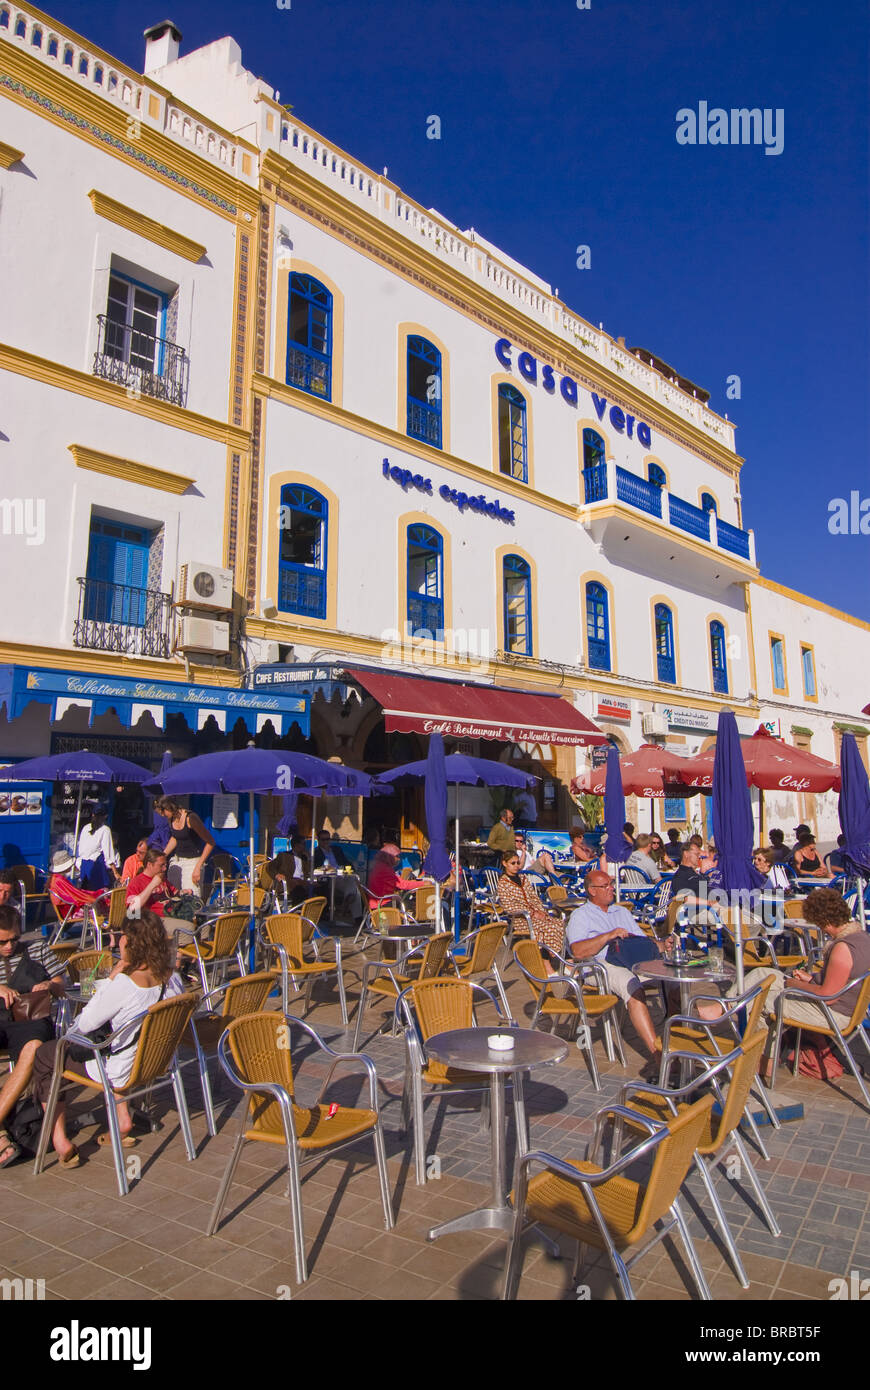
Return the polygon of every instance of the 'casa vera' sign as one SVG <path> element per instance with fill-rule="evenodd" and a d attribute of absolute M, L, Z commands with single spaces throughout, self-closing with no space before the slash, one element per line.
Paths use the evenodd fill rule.
<path fill-rule="evenodd" d="M 591 397 L 599 421 L 603 421 L 606 412 L 612 427 L 619 433 L 625 433 L 629 439 L 635 437 L 647 449 L 652 447 L 651 427 L 614 404 L 608 406 L 607 399 L 592 392 Z M 532 384 L 538 384 L 538 360 L 526 350 L 518 355 L 516 366 L 521 377 Z M 578 403 L 578 383 L 570 376 L 562 376 L 559 386 L 561 396 L 568 404 L 576 407 Z M 501 364 L 511 371 L 513 365 L 511 356 L 512 345 L 509 339 L 501 338 L 495 342 L 495 354 Z M 557 390 L 554 369 L 548 364 L 543 364 L 541 368 L 540 381 L 545 391 L 552 394 Z"/>

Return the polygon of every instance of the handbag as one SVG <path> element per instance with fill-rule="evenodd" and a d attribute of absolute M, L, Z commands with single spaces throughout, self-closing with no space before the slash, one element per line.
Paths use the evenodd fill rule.
<path fill-rule="evenodd" d="M 631 970 L 637 965 L 647 961 L 660 958 L 660 953 L 655 943 L 645 936 L 630 936 L 609 942 L 605 958 L 607 963 Z"/>
<path fill-rule="evenodd" d="M 52 994 L 48 989 L 21 994 L 18 999 L 14 1001 L 11 1007 L 12 1022 L 19 1023 L 42 1020 L 51 1017 Z"/>

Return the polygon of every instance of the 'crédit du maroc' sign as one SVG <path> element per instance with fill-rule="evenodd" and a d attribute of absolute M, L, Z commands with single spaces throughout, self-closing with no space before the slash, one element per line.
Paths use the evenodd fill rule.
<path fill-rule="evenodd" d="M 629 439 L 635 437 L 648 450 L 652 445 L 651 429 L 649 425 L 626 412 L 616 405 L 608 406 L 607 399 L 592 392 L 591 397 L 598 420 L 603 421 L 606 412 L 613 428 L 619 433 L 625 433 Z M 524 351 L 517 357 L 517 368 L 521 377 L 532 384 L 538 384 L 538 361 L 531 353 Z M 568 404 L 576 407 L 578 403 L 578 383 L 570 376 L 562 376 L 559 386 L 561 396 Z M 495 354 L 500 363 L 512 371 L 511 341 L 501 337 L 495 344 Z M 544 390 L 552 395 L 556 389 L 554 369 L 548 364 L 542 364 L 540 380 Z"/>

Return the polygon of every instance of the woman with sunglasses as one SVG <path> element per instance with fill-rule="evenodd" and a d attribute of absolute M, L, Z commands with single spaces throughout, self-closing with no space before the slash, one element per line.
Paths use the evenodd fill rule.
<path fill-rule="evenodd" d="M 96 992 L 76 1019 L 76 1031 L 91 1035 L 108 1024 L 109 1032 L 118 1034 L 104 1058 L 107 1077 L 115 1088 L 124 1088 L 132 1072 L 143 1012 L 162 999 L 183 992 L 182 982 L 172 969 L 173 949 L 160 918 L 146 909 L 138 920 L 127 917 L 118 935 L 119 960 L 106 980 L 96 982 Z M 34 1060 L 35 1095 L 44 1108 L 49 1097 L 58 1043 L 55 1038 L 40 1045 Z M 62 1169 L 79 1167 L 80 1154 L 66 1134 L 64 1105 L 61 1101 L 56 1109 L 52 1138 Z M 94 1055 L 83 1046 L 71 1045 L 66 1052 L 65 1069 L 100 1081 L 100 1072 Z M 133 1123 L 126 1101 L 119 1099 L 115 1101 L 123 1146 L 130 1147 L 137 1142 L 131 1135 Z M 104 1147 L 111 1141 L 107 1130 L 96 1141 Z"/>
<path fill-rule="evenodd" d="M 660 835 L 652 832 L 647 853 L 657 866 L 660 872 L 669 870 L 676 867 L 673 861 L 669 858 Z"/>

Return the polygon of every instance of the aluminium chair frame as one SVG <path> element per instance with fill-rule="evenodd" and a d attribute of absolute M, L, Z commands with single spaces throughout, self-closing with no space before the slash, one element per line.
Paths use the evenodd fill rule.
<path fill-rule="evenodd" d="M 819 995 L 800 990 L 784 989 L 775 1002 L 776 1029 L 773 1047 L 770 1089 L 774 1089 L 778 1069 L 786 1000 L 791 999 L 811 1002 L 822 1010 L 837 1044 L 843 1053 L 857 1082 L 866 1106 L 870 1111 L 870 1094 L 848 1044 L 859 1034 L 869 1054 L 870 1045 L 865 1028 L 863 1014 L 850 1028 L 847 1024 L 842 1029 L 830 1004 L 856 985 L 861 986 L 870 978 L 870 972 L 866 972 L 849 980 L 839 991 L 826 995 Z M 815 1031 L 806 1025 L 790 1024 L 798 1030 L 795 1046 L 793 1075 L 797 1075 L 802 1030 Z M 848 1023 L 854 1018 L 854 1008 Z"/>
<path fill-rule="evenodd" d="M 141 1014 L 125 1023 L 101 1043 L 71 1028 L 58 1040 L 51 1088 L 46 1106 L 33 1170 L 34 1176 L 40 1175 L 44 1167 L 63 1076 L 65 1054 L 68 1044 L 75 1044 L 93 1051 L 100 1075 L 100 1084 L 92 1078 L 89 1090 L 101 1084 L 106 1105 L 108 1125 L 119 1193 L 123 1197 L 129 1194 L 125 1157 L 122 1145 L 115 1100 L 127 1101 L 166 1085 L 172 1086 L 188 1161 L 195 1161 L 196 1153 L 176 1049 L 163 1078 L 158 1078 L 132 1090 L 115 1091 L 106 1071 L 105 1058 L 117 1037 L 129 1038 L 131 1028 L 145 1020 L 151 1010 L 144 1010 Z"/>
<path fill-rule="evenodd" d="M 500 925 L 500 919 L 495 919 L 489 923 L 469 931 L 451 948 L 449 953 L 457 970 L 458 978 L 465 978 L 460 974 L 461 965 L 471 964 L 474 954 L 474 948 L 472 944 L 486 930 L 491 926 Z M 480 972 L 485 978 L 490 977 L 495 981 L 505 1018 L 511 1020 L 512 1014 L 497 962 L 494 957 L 491 966 L 482 968 Z M 461 964 L 457 962 L 456 956 L 459 951 L 464 951 L 465 957 Z"/>
<path fill-rule="evenodd" d="M 369 980 L 376 980 L 379 972 L 385 972 L 391 981 L 395 990 L 394 1003 L 406 987 L 405 983 L 400 984 L 396 976 L 401 974 L 410 959 L 426 951 L 432 940 L 431 936 L 393 961 L 378 960 L 364 963 L 354 1032 L 353 1051 L 358 1051 L 367 995 L 370 989 Z M 397 1023 L 394 1009 L 393 1023 L 391 1033 L 393 1037 L 397 1037 Z M 447 959 L 452 965 L 452 958 L 448 948 Z"/>
<path fill-rule="evenodd" d="M 189 1024 L 194 1054 L 193 1060 L 196 1064 L 203 1096 L 204 1110 L 209 1137 L 216 1137 L 217 1130 L 214 1109 L 214 1102 L 208 1070 L 208 1057 L 217 1053 L 208 1053 L 201 1042 L 196 1026 L 199 1017 L 214 1018 L 214 1012 L 206 1012 L 206 1007 L 213 1001 L 224 995 L 242 979 L 250 983 L 255 979 L 251 974 L 226 982 L 199 999 L 196 1012 L 191 1016 Z M 179 1069 L 190 1063 L 179 1062 Z M 184 1037 L 181 1045 L 186 1045 Z M 231 1019 L 226 1019 L 227 1025 Z"/>
<path fill-rule="evenodd" d="M 530 1027 L 536 1028 L 550 987 L 555 984 L 566 985 L 574 996 L 578 1011 L 573 1033 L 578 1033 L 581 1026 L 586 1030 L 581 1039 L 589 1038 L 589 1046 L 580 1048 L 588 1055 L 589 1066 L 595 1090 L 600 1092 L 601 1088 L 599 1072 L 591 1043 L 591 1027 L 583 999 L 582 986 L 587 976 L 593 976 L 600 994 L 612 994 L 607 985 L 606 975 L 600 963 L 576 963 L 580 975 L 566 973 L 564 968 L 569 962 L 549 951 L 562 968 L 558 973 L 543 977 L 532 974 L 514 955 L 513 959 L 528 982 L 540 986 Z M 608 1061 L 615 1062 L 614 1039 L 621 1064 L 625 1068 L 626 1062 L 615 1006 L 611 1013 L 601 1015 L 600 1020 L 603 1028 L 606 1054 Z M 558 1020 L 554 1014 L 553 1032 Z"/>
<path fill-rule="evenodd" d="M 327 1045 L 312 1027 L 292 1015 L 284 1014 L 284 1024 L 302 1030 L 319 1049 L 333 1059 L 314 1104 L 320 1105 L 334 1074 L 342 1063 L 352 1063 L 366 1072 L 369 1089 L 369 1107 L 376 1115 L 375 1125 L 366 1134 L 356 1135 L 331 1147 L 312 1151 L 310 1157 L 300 1157 L 293 1113 L 294 1100 L 281 1084 L 265 1082 L 248 1083 L 241 1080 L 229 1054 L 229 1029 L 225 1030 L 219 1041 L 217 1054 L 220 1066 L 231 1081 L 244 1093 L 246 1098 L 236 1139 L 209 1220 L 206 1236 L 213 1236 L 219 1227 L 221 1215 L 244 1144 L 246 1129 L 253 1100 L 257 1095 L 268 1095 L 279 1104 L 286 1145 L 297 1282 L 303 1285 L 308 1277 L 304 1232 L 300 1170 L 309 1163 L 321 1161 L 325 1154 L 331 1157 L 343 1149 L 358 1144 L 370 1134 L 373 1140 L 386 1230 L 392 1230 L 395 1223 L 386 1167 L 386 1152 L 377 1092 L 377 1074 L 373 1060 L 363 1053 L 338 1053 Z"/>
<path fill-rule="evenodd" d="M 594 1189 L 622 1173 L 634 1163 L 647 1158 L 669 1135 L 667 1126 L 619 1106 L 603 1107 L 596 1115 L 596 1128 L 590 1155 L 598 1152 L 603 1135 L 603 1120 L 612 1116 L 618 1123 L 630 1120 L 633 1127 L 647 1129 L 647 1137 L 600 1172 L 592 1174 L 582 1172 L 563 1160 L 542 1151 L 534 1151 L 518 1157 L 516 1166 L 514 1200 L 516 1215 L 506 1257 L 501 1300 L 515 1300 L 520 1276 L 522 1237 L 539 1223 L 531 1223 L 524 1231 L 523 1220 L 526 1206 L 530 1167 L 538 1164 L 580 1188 L 584 1199 L 599 1229 L 605 1251 L 616 1275 L 623 1299 L 636 1302 L 629 1275 L 630 1268 L 676 1227 L 701 1299 L 710 1302 L 711 1296 L 678 1199 L 674 1200 L 668 1212 L 670 1219 L 660 1218 L 654 1225 L 652 1238 L 644 1242 L 634 1254 L 627 1258 L 618 1251 L 595 1196 Z M 574 1272 L 574 1279 L 579 1278 L 584 1248 L 583 1243 L 578 1243 Z"/>
<path fill-rule="evenodd" d="M 343 973 L 337 961 L 333 963 L 321 961 L 314 937 L 318 926 L 311 919 L 292 912 L 271 914 L 272 919 L 278 916 L 298 916 L 303 923 L 311 929 L 309 935 L 302 935 L 302 945 L 309 941 L 315 956 L 314 966 L 323 967 L 315 970 L 295 968 L 289 960 L 287 948 L 283 943 L 271 940 L 267 937 L 269 917 L 263 918 L 257 929 L 257 939 L 267 961 L 271 953 L 277 954 L 279 960 L 282 995 L 282 1013 L 289 1014 L 289 983 L 292 982 L 297 995 L 302 992 L 296 978 L 308 978 L 305 990 L 305 1013 L 310 1010 L 314 983 L 316 979 L 326 977 L 334 970 L 336 978 L 343 1021 L 347 1019 L 347 1005 Z"/>

